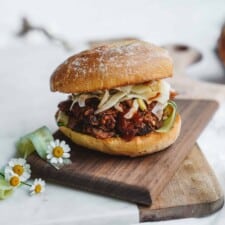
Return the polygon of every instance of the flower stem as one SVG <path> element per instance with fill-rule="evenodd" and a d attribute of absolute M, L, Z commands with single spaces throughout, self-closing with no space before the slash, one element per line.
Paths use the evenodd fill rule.
<path fill-rule="evenodd" d="M 23 184 L 30 187 L 33 186 L 25 182 L 20 182 Z"/>

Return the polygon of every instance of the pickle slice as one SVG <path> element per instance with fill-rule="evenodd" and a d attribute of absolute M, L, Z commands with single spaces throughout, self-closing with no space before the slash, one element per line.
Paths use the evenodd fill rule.
<path fill-rule="evenodd" d="M 3 200 L 7 198 L 11 195 L 12 195 L 13 191 L 13 189 L 8 183 L 8 182 L 1 177 L 0 178 L 0 200 Z"/>
<path fill-rule="evenodd" d="M 137 101 L 141 110 L 143 111 L 147 109 L 146 105 L 143 99 L 138 98 Z"/>
<path fill-rule="evenodd" d="M 164 111 L 169 112 L 170 112 L 170 114 L 167 118 L 167 119 L 164 120 L 163 123 L 162 127 L 157 130 L 156 131 L 156 132 L 160 132 L 163 133 L 167 132 L 172 128 L 176 117 L 177 109 L 176 103 L 172 101 L 169 101 L 167 105 L 164 110 Z"/>
<path fill-rule="evenodd" d="M 69 118 L 64 112 L 60 111 L 59 111 L 56 119 L 58 127 L 59 126 L 67 126 L 69 119 Z"/>
<path fill-rule="evenodd" d="M 48 144 L 53 140 L 53 137 L 49 129 L 45 126 L 42 127 L 27 135 L 21 138 L 20 139 L 17 143 L 17 147 L 19 154 L 25 158 L 35 151 L 36 149 L 36 151 L 41 158 L 46 159 L 46 152 Z"/>

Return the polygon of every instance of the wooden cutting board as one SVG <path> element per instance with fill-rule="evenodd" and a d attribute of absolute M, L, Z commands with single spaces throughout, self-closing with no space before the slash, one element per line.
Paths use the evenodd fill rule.
<path fill-rule="evenodd" d="M 149 207 L 139 206 L 140 218 L 140 222 L 151 221 L 155 221 L 181 218 L 206 216 L 222 208 L 224 204 L 224 198 L 223 193 L 213 171 L 196 143 L 193 149 L 182 164 L 178 170 L 153 204 Z M 174 77 L 169 81 L 175 89 L 179 92 L 178 98 L 185 99 L 183 98 L 192 99 L 210 99 L 215 100 L 221 103 L 225 102 L 225 85 L 219 84 L 215 84 L 192 79 L 186 74 L 186 68 L 195 63 L 199 62 L 202 58 L 202 54 L 196 49 L 190 46 L 177 44 L 171 44 L 165 46 L 174 60 Z"/>
<path fill-rule="evenodd" d="M 168 184 L 160 194 L 158 198 L 153 203 L 151 207 L 139 206 L 140 222 L 165 220 L 178 218 L 195 217 L 199 217 L 203 216 L 208 215 L 218 210 L 223 207 L 224 202 L 223 193 L 213 171 L 202 153 L 197 145 L 196 145 L 189 154 L 181 165 L 178 170 Z"/>
<path fill-rule="evenodd" d="M 201 80 L 196 80 L 192 78 L 186 74 L 186 69 L 190 66 L 194 64 L 200 62 L 203 57 L 201 53 L 196 49 L 190 46 L 184 45 L 175 44 L 172 44 L 164 46 L 169 52 L 174 61 L 174 75 L 170 82 L 175 89 L 179 94 L 177 97 L 183 99 L 185 98 L 190 99 L 208 99 L 215 100 L 221 103 L 225 102 L 225 84 L 220 84 L 211 83 Z"/>
<path fill-rule="evenodd" d="M 164 151 L 143 157 L 135 158 L 112 156 L 82 148 L 70 142 L 62 133 L 58 132 L 55 134 L 55 138 L 64 139 L 69 143 L 72 149 L 72 153 L 71 158 L 73 163 L 58 170 L 54 168 L 34 154 L 29 157 L 28 160 L 32 167 L 32 172 L 35 176 L 39 176 L 47 180 L 76 188 L 114 197 L 133 202 L 145 205 L 150 205 L 155 203 L 157 198 L 165 186 L 166 186 L 194 145 L 197 138 L 216 110 L 218 105 L 215 101 L 201 100 L 178 100 L 177 103 L 182 119 L 182 126 L 181 133 L 176 143 Z"/>

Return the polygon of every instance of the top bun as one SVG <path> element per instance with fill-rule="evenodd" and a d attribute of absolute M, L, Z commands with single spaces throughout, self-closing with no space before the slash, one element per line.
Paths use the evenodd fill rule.
<path fill-rule="evenodd" d="M 131 41 L 117 42 L 100 46 L 80 53 L 70 57 L 65 62 L 58 66 L 52 75 L 50 82 L 52 91 L 57 91 L 67 93 L 72 93 L 89 92 L 98 90 L 111 89 L 116 87 L 147 82 L 172 76 L 173 67 L 172 60 L 168 54 L 167 50 L 161 48 L 146 42 L 133 40 Z"/>

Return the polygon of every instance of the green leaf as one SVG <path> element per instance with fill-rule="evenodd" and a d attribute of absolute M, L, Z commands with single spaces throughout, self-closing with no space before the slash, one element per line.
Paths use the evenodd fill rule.
<path fill-rule="evenodd" d="M 163 123 L 162 127 L 155 131 L 158 132 L 163 133 L 167 132 L 172 128 L 176 117 L 177 107 L 175 102 L 171 101 L 169 101 L 165 109 L 163 110 L 167 110 L 169 108 L 167 107 L 172 108 L 172 111 L 168 118 L 163 121 Z"/>
<path fill-rule="evenodd" d="M 53 140 L 53 137 L 49 129 L 45 126 L 44 126 L 40 128 L 29 134 L 28 134 L 20 139 L 17 143 L 17 147 L 19 154 L 25 158 L 35 151 L 36 151 L 41 158 L 46 159 L 46 153 L 49 142 Z"/>
<path fill-rule="evenodd" d="M 12 188 L 4 178 L 0 176 L 0 200 L 3 200 L 7 198 L 12 195 L 13 191 L 13 186 Z"/>

